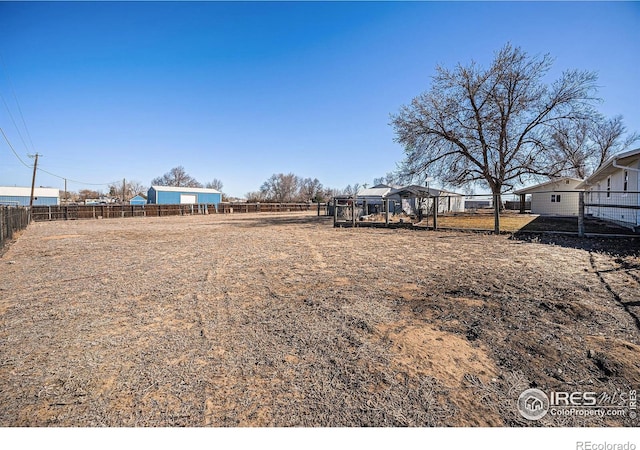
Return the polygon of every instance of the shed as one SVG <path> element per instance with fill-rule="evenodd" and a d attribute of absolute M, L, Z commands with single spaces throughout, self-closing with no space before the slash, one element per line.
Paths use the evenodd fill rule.
<path fill-rule="evenodd" d="M 585 214 L 602 219 L 612 221 L 618 224 L 638 230 L 640 229 L 640 148 L 614 155 L 603 163 L 595 172 L 584 180 L 578 187 L 585 190 Z"/>
<path fill-rule="evenodd" d="M 365 214 L 380 212 L 384 211 L 384 202 L 392 188 L 390 185 L 380 184 L 369 188 L 360 189 L 357 194 L 357 204 L 362 206 L 366 205 L 366 209 Z"/>
<path fill-rule="evenodd" d="M 151 186 L 148 191 L 148 198 L 147 203 L 152 204 L 212 204 L 216 205 L 220 203 L 222 195 L 220 191 L 214 189 L 185 187 L 161 186 Z"/>
<path fill-rule="evenodd" d="M 31 191 L 31 187 L 10 187 L 0 186 L 0 204 L 4 205 L 25 206 L 30 206 Z M 59 190 L 55 188 L 46 188 L 41 187 L 37 188 L 34 188 L 34 193 L 33 206 L 51 206 L 60 205 Z"/>
<path fill-rule="evenodd" d="M 416 214 L 419 209 L 426 198 L 438 198 L 438 213 L 457 212 L 464 212 L 464 196 L 460 194 L 442 189 L 433 188 L 416 185 L 408 185 L 390 191 L 387 197 L 392 200 L 401 202 L 402 206 L 402 210 L 408 214 Z"/>
<path fill-rule="evenodd" d="M 130 205 L 143 205 L 147 204 L 147 200 L 143 197 L 140 195 L 136 195 L 136 196 L 130 199 L 129 202 Z"/>
<path fill-rule="evenodd" d="M 552 179 L 546 182 L 515 191 L 515 194 L 521 195 L 521 202 L 523 201 L 522 196 L 531 195 L 531 213 L 534 214 L 552 216 L 577 216 L 579 209 L 579 191 L 578 186 L 582 183 L 581 179 L 566 177 L 562 177 Z"/>

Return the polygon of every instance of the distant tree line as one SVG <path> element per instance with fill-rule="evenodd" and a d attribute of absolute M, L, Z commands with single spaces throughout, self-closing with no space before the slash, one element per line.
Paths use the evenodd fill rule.
<path fill-rule="evenodd" d="M 325 187 L 317 178 L 303 177 L 290 173 L 279 173 L 273 175 L 261 184 L 259 191 L 248 192 L 245 196 L 247 202 L 276 202 L 280 203 L 293 202 L 325 202 L 338 195 L 355 195 L 360 189 L 368 187 L 366 183 L 362 184 L 357 183 L 348 185 L 344 188 L 340 189 Z M 222 192 L 223 184 L 221 180 L 215 178 L 204 185 L 188 174 L 183 166 L 178 166 L 163 175 L 152 180 L 150 185 L 184 187 L 211 188 Z M 389 184 L 393 182 L 395 175 L 389 172 L 386 176 L 374 179 L 374 184 L 385 183 Z M 223 201 L 229 201 L 228 197 L 223 193 Z M 118 187 L 113 186 L 117 193 Z"/>

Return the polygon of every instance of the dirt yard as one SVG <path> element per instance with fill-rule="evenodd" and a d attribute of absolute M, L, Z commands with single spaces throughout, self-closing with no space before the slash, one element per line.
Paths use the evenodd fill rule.
<path fill-rule="evenodd" d="M 31 224 L 0 258 L 0 426 L 502 426 L 639 426 L 637 417 L 559 417 L 548 414 L 536 423 L 522 418 L 515 407 L 519 394 L 528 387 L 560 391 L 591 391 L 610 394 L 608 404 L 624 405 L 629 391 L 640 387 L 640 243 L 632 240 L 521 239 L 484 234 L 363 228 L 332 228 L 332 219 L 297 213 L 65 221 Z"/>

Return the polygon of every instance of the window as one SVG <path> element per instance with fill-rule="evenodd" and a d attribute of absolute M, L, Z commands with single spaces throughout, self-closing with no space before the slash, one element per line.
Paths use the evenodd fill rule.
<path fill-rule="evenodd" d="M 611 177 L 608 177 L 607 180 L 607 192 L 606 197 L 609 198 L 610 198 L 611 192 Z"/>
<path fill-rule="evenodd" d="M 559 194 L 552 194 L 551 197 L 551 202 L 554 203 L 559 203 L 561 200 L 561 195 Z"/>
<path fill-rule="evenodd" d="M 624 171 L 623 186 L 623 191 L 626 192 L 627 192 L 628 188 L 628 171 L 626 170 Z"/>

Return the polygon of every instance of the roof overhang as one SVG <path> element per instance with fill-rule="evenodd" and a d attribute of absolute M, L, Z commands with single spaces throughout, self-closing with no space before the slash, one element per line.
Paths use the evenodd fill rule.
<path fill-rule="evenodd" d="M 514 193 L 520 195 L 525 194 L 529 194 L 543 191 L 547 188 L 552 188 L 552 185 L 556 184 L 561 183 L 567 180 L 577 183 L 576 186 L 571 187 L 566 190 L 581 190 L 579 187 L 583 180 L 577 178 L 569 177 L 561 177 L 559 178 L 555 178 L 543 183 L 532 186 L 518 190 L 514 191 Z"/>
<path fill-rule="evenodd" d="M 600 180 L 604 179 L 621 168 L 615 166 L 627 166 L 638 160 L 640 157 L 640 148 L 636 149 L 618 154 L 611 157 L 606 161 L 591 175 L 584 180 L 577 188 L 584 189 L 595 184 Z"/>

